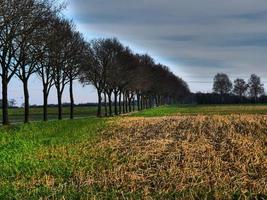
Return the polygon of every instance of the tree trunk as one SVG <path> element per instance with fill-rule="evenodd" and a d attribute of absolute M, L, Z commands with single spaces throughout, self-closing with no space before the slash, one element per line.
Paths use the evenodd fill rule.
<path fill-rule="evenodd" d="M 108 93 L 108 99 L 109 103 L 108 101 L 109 105 L 109 116 L 112 116 L 112 105 L 111 94 L 113 93 Z"/>
<path fill-rule="evenodd" d="M 28 123 L 29 121 L 29 95 L 28 86 L 28 82 L 29 81 L 25 80 L 23 82 L 24 101 L 24 123 Z"/>
<path fill-rule="evenodd" d="M 135 111 L 135 96 L 133 96 L 132 100 L 132 104 L 133 112 Z"/>
<path fill-rule="evenodd" d="M 144 101 L 144 108 L 147 109 L 148 108 L 147 105 L 147 98 L 145 96 Z"/>
<path fill-rule="evenodd" d="M 141 94 L 137 93 L 137 108 L 139 112 L 140 110 L 140 95 Z"/>
<path fill-rule="evenodd" d="M 221 91 L 220 96 L 220 103 L 223 104 L 223 93 Z"/>
<path fill-rule="evenodd" d="M 155 95 L 155 104 L 157 108 L 159 106 L 158 95 Z"/>
<path fill-rule="evenodd" d="M 46 88 L 44 86 L 43 93 L 43 120 L 46 121 L 48 120 L 47 108 L 48 102 L 48 93 Z"/>
<path fill-rule="evenodd" d="M 7 76 L 3 70 L 2 79 L 2 121 L 3 125 L 9 125 L 9 121 L 8 108 L 8 83 Z"/>
<path fill-rule="evenodd" d="M 62 94 L 58 89 L 57 93 L 58 103 L 58 120 L 62 120 Z"/>
<path fill-rule="evenodd" d="M 121 106 L 121 92 L 119 92 L 119 114 L 121 114 L 121 109 L 122 111 Z"/>
<path fill-rule="evenodd" d="M 123 112 L 124 114 L 126 110 L 125 109 L 125 97 L 124 93 L 122 94 L 123 98 Z"/>
<path fill-rule="evenodd" d="M 143 110 L 143 97 L 144 96 L 140 95 L 140 110 Z"/>
<path fill-rule="evenodd" d="M 125 113 L 128 113 L 128 100 L 126 94 L 124 94 L 125 108 Z"/>
<path fill-rule="evenodd" d="M 104 92 L 104 100 L 105 112 L 105 116 L 106 118 L 108 114 L 106 113 L 108 113 L 107 108 L 107 100 L 106 95 L 107 97 L 106 92 Z"/>
<path fill-rule="evenodd" d="M 153 106 L 153 101 L 152 97 L 149 97 L 149 108 L 152 108 Z"/>
<path fill-rule="evenodd" d="M 115 108 L 114 106 L 115 112 L 114 110 L 116 116 L 117 114 L 118 116 L 117 102 L 117 100 L 118 92 L 114 92 L 114 104 Z"/>
<path fill-rule="evenodd" d="M 128 102 L 129 112 L 132 112 L 131 103 L 131 99 L 128 95 L 127 99 L 128 97 Z"/>
<path fill-rule="evenodd" d="M 143 109 L 146 109 L 146 99 L 147 98 L 143 97 Z"/>
<path fill-rule="evenodd" d="M 71 77 L 70 81 L 70 85 L 69 89 L 70 95 L 70 119 L 74 119 L 74 102 L 73 87 L 73 80 Z"/>
<path fill-rule="evenodd" d="M 97 113 L 97 117 L 101 117 L 101 100 L 102 102 L 101 96 L 101 92 L 98 88 L 97 92 L 98 94 L 98 106 Z"/>

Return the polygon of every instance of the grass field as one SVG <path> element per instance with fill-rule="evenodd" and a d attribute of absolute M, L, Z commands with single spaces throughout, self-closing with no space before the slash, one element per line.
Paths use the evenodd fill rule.
<path fill-rule="evenodd" d="M 53 198 L 57 199 L 64 196 L 70 198 L 78 198 L 81 192 L 78 177 L 83 172 L 90 172 L 105 164 L 105 161 L 101 157 L 93 159 L 91 155 L 95 153 L 94 144 L 98 137 L 99 130 L 105 126 L 105 120 L 101 119 L 91 118 L 92 119 L 75 120 L 71 122 L 67 120 L 63 121 L 39 122 L 26 125 L 15 126 L 1 129 L 0 140 L 0 199 L 40 199 L 40 197 Z"/>
<path fill-rule="evenodd" d="M 98 119 L 93 117 L 85 119 L 43 122 L 36 122 L 25 125 L 14 125 L 10 127 L 0 127 L 0 199 L 143 199 L 267 199 L 267 115 L 263 115 L 267 106 L 243 106 L 165 106 L 145 111 L 128 116 Z"/>
<path fill-rule="evenodd" d="M 144 110 L 144 111 L 132 114 L 132 116 L 147 117 L 163 116 L 182 115 L 219 115 L 240 114 L 258 114 L 263 115 L 267 114 L 267 105 L 263 104 L 258 104 L 254 105 L 178 105 L 162 106 L 154 109 Z"/>
<path fill-rule="evenodd" d="M 74 116 L 77 118 L 82 118 L 87 117 L 96 116 L 97 108 L 92 106 L 85 106 L 81 107 L 75 107 L 74 112 Z M 22 108 L 11 108 L 10 110 L 9 108 L 9 113 L 10 121 L 13 123 L 23 122 L 24 120 L 24 109 Z M 43 117 L 43 112 L 42 108 L 31 108 L 30 111 L 30 121 L 42 121 Z M 53 120 L 57 119 L 57 107 L 49 107 L 48 110 L 48 118 L 49 120 Z M 69 116 L 70 111 L 69 107 L 63 107 L 63 117 L 67 119 Z M 0 121 L 2 117 L 2 112 L 0 112 Z"/>
<path fill-rule="evenodd" d="M 222 105 L 182 105 L 162 106 L 157 108 L 151 109 L 146 110 L 138 113 L 131 114 L 131 116 L 135 116 L 152 117 L 159 116 L 182 115 L 186 115 L 209 114 L 209 115 L 216 114 L 222 115 L 235 114 L 267 114 L 267 105 L 262 105 L 227 105 L 226 106 Z M 92 106 L 84 106 L 82 107 L 75 107 L 74 114 L 76 118 L 81 118 L 92 117 L 96 116 L 97 108 Z M 24 112 L 23 108 L 12 108 L 8 110 L 11 123 L 23 122 L 24 116 Z M 30 121 L 42 121 L 43 116 L 42 115 L 42 108 L 30 108 Z M 57 119 L 57 107 L 48 107 L 48 119 L 53 120 Z M 69 117 L 69 111 L 70 111 L 69 107 L 63 107 L 63 118 L 68 119 Z M 2 114 L 0 111 L 0 121 L 1 123 Z"/>

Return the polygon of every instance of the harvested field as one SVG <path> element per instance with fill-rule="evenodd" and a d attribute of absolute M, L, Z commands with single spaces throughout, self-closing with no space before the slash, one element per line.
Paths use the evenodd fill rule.
<path fill-rule="evenodd" d="M 267 116 L 245 115 L 240 115 L 218 116 L 182 116 L 151 118 L 122 118 L 114 121 L 105 132 L 104 139 L 95 147 L 101 149 L 108 149 L 110 153 L 106 154 L 111 163 L 108 168 L 103 168 L 96 171 L 90 176 L 93 185 L 96 184 L 101 188 L 116 191 L 116 196 L 131 198 L 170 198 L 193 199 L 197 198 L 220 199 L 242 199 L 251 198 L 266 199 L 267 189 Z"/>
<path fill-rule="evenodd" d="M 139 117 L 118 117 L 106 119 L 100 119 L 94 118 L 70 121 L 66 120 L 61 121 L 39 122 L 23 125 L 17 125 L 8 128 L 2 127 L 0 137 L 0 199 L 267 199 L 267 116 L 261 115 L 234 115 L 224 116 L 200 115 L 193 116 L 151 117 L 147 118 Z"/>

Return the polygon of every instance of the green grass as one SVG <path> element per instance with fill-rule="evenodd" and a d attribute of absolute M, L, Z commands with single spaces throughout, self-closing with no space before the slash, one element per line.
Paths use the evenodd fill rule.
<path fill-rule="evenodd" d="M 76 118 L 80 118 L 96 116 L 97 108 L 98 107 L 92 106 L 85 106 L 81 107 L 75 107 L 74 110 L 74 115 Z M 10 120 L 12 123 L 23 122 L 24 118 L 24 109 L 22 108 L 10 108 L 9 111 L 9 116 Z M 43 110 L 40 106 L 40 108 L 30 108 L 30 121 L 41 121 L 43 117 Z M 49 107 L 48 110 L 48 118 L 49 120 L 53 120 L 57 119 L 57 107 Z M 70 108 L 68 107 L 63 107 L 63 118 L 67 119 L 68 117 L 69 119 Z M 2 112 L 0 112 L 0 121 L 2 118 Z"/>
<path fill-rule="evenodd" d="M 90 118 L 92 119 L 83 119 L 71 121 L 67 120 L 62 121 L 38 122 L 25 125 L 14 126 L 0 129 L 0 199 L 38 199 L 42 197 L 58 198 L 64 196 L 69 197 L 66 199 L 79 198 L 80 189 L 79 185 L 75 183 L 76 174 L 83 171 L 89 172 L 95 169 L 102 162 L 107 162 L 98 158 L 93 159 L 91 155 L 93 145 L 99 137 L 100 130 L 105 126 L 105 119 Z"/>
<path fill-rule="evenodd" d="M 66 199 L 115 199 L 119 196 L 132 199 L 143 198 L 142 194 L 138 192 L 127 192 L 115 185 L 112 187 L 102 187 L 107 180 L 100 182 L 94 182 L 94 178 L 104 177 L 104 179 L 109 179 L 108 173 L 115 167 L 114 163 L 125 163 L 129 159 L 127 155 L 120 157 L 116 157 L 120 151 L 114 151 L 114 145 L 117 145 L 116 140 L 107 147 L 100 146 L 113 134 L 121 129 L 114 128 L 110 122 L 118 118 L 110 118 L 110 119 L 90 117 L 86 119 L 40 122 L 33 122 L 29 124 L 23 124 L 6 127 L 0 127 L 0 199 L 61 199 L 64 197 Z M 239 106 L 235 105 L 220 106 L 188 105 L 173 105 L 171 106 L 164 106 L 132 114 L 129 116 L 142 116 L 146 117 L 175 115 L 220 114 L 267 114 L 267 105 L 243 105 Z M 80 116 L 88 116 L 91 111 L 93 116 L 95 113 L 95 108 L 90 108 L 78 107 L 75 113 L 80 113 Z M 23 117 L 23 109 L 17 110 L 10 110 L 11 116 L 18 116 Z M 32 112 L 41 117 L 42 109 L 33 109 Z M 50 108 L 49 113 L 56 116 L 56 108 Z M 111 135 L 103 135 L 103 130 L 107 133 Z M 126 144 L 132 146 L 135 141 Z M 155 197 L 160 194 L 155 194 Z"/>
<path fill-rule="evenodd" d="M 137 113 L 131 114 L 131 116 L 142 117 L 155 117 L 162 116 L 181 115 L 200 115 L 198 114 L 207 115 L 215 115 L 213 114 L 219 115 L 240 114 L 267 114 L 267 105 L 263 104 L 262 105 L 258 104 L 256 105 L 175 105 L 163 106 L 155 108 L 142 111 Z"/>

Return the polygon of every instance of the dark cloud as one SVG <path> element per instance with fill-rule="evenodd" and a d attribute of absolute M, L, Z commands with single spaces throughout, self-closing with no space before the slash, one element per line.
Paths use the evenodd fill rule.
<path fill-rule="evenodd" d="M 194 91 L 202 90 L 205 91 L 211 90 L 210 84 L 192 84 L 198 81 L 201 82 L 207 82 L 212 81 L 214 74 L 218 72 L 224 72 L 229 73 L 230 77 L 234 78 L 238 76 L 248 77 L 252 73 L 259 73 L 267 82 L 267 28 L 266 24 L 267 16 L 267 0 L 238 0 L 232 1 L 210 0 L 203 0 L 199 1 L 191 0 L 89 0 L 69 0 L 69 16 L 74 18 L 79 27 L 89 38 L 97 36 L 104 37 L 116 36 L 136 50 L 150 53 L 159 61 L 170 66 L 173 71 L 187 80 Z"/>
<path fill-rule="evenodd" d="M 214 68 L 223 67 L 223 61 L 221 60 L 211 59 L 213 58 L 209 59 L 206 59 L 193 57 L 189 57 L 184 59 L 179 59 L 179 61 L 183 64 L 187 66 L 198 67 L 203 67 L 203 65 L 207 67 L 212 67 Z M 177 61 L 178 63 L 178 60 Z"/>
<path fill-rule="evenodd" d="M 258 47 L 267 47 L 267 35 L 265 34 L 251 34 L 249 35 L 241 36 L 234 38 L 230 39 L 224 43 L 221 44 L 224 46 L 233 46 L 247 47 L 251 46 Z"/>
<path fill-rule="evenodd" d="M 161 36 L 157 39 L 166 41 L 179 42 L 191 42 L 196 40 L 197 38 L 197 36 L 193 35 L 171 35 L 167 36 Z"/>
<path fill-rule="evenodd" d="M 259 11 L 261 12 L 247 13 L 242 14 L 234 15 L 236 14 L 228 16 L 228 18 L 233 18 L 240 19 L 251 20 L 249 21 L 254 20 L 262 20 L 264 17 L 266 20 L 267 16 L 267 11 Z"/>

